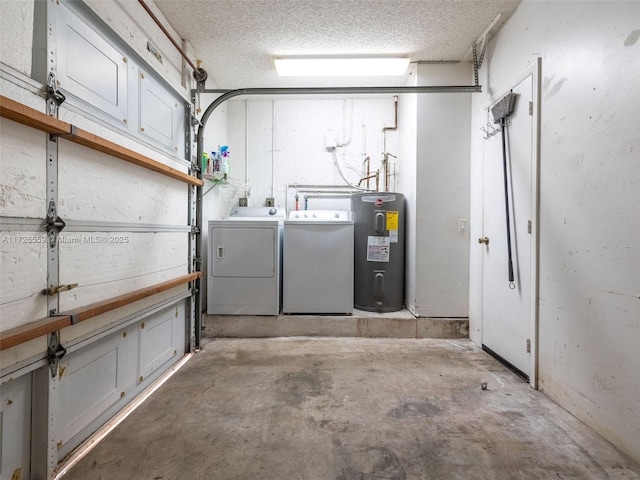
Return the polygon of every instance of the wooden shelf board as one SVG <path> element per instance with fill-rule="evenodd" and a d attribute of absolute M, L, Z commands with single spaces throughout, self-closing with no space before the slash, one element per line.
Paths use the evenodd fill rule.
<path fill-rule="evenodd" d="M 89 319 L 135 302 L 156 294 L 195 280 L 202 277 L 202 272 L 195 272 L 177 278 L 98 302 L 67 312 L 62 312 L 60 316 L 46 317 L 27 324 L 0 332 L 0 350 L 4 350 L 72 325 L 72 315 L 76 316 L 78 322 Z"/>
<path fill-rule="evenodd" d="M 45 114 L 6 97 L 0 95 L 0 116 L 51 134 L 57 135 L 70 141 L 159 173 L 194 186 L 202 186 L 204 182 L 196 177 L 180 171 L 87 131 L 77 128 L 71 124 Z"/>

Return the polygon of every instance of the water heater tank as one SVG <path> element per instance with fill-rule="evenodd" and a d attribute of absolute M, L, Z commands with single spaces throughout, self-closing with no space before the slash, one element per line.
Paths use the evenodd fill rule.
<path fill-rule="evenodd" d="M 404 248 L 405 199 L 403 194 L 386 192 L 353 194 L 351 202 L 354 224 L 354 308 L 366 311 L 389 312 L 401 310 L 404 306 L 404 267 L 405 263 Z"/>

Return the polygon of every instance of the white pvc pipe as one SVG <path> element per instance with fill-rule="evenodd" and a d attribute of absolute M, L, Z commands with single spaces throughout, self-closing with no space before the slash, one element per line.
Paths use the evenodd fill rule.
<path fill-rule="evenodd" d="M 276 108 L 275 99 L 272 99 L 272 180 L 271 197 L 275 197 L 275 171 L 276 149 Z"/>
<path fill-rule="evenodd" d="M 245 100 L 245 161 L 245 185 L 249 185 L 249 137 L 248 139 L 249 131 L 249 113 L 248 100 Z M 245 191 L 245 199 L 246 197 L 248 202 L 249 193 L 247 188 Z"/>

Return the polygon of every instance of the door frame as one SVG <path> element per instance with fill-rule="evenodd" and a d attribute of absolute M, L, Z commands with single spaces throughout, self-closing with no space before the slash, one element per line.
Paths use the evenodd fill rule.
<path fill-rule="evenodd" d="M 539 330 L 539 300 L 538 296 L 539 288 L 539 208 L 540 186 L 539 181 L 540 159 L 541 109 L 541 57 L 537 57 L 526 69 L 508 83 L 509 87 L 500 90 L 490 96 L 489 100 L 481 111 L 487 111 L 514 87 L 530 76 L 532 77 L 532 100 L 533 105 L 532 120 L 531 165 L 531 227 L 530 286 L 530 328 L 529 335 L 531 352 L 529 370 L 529 383 L 533 388 L 538 389 L 538 360 L 539 348 L 538 344 Z M 484 254 L 482 258 L 481 285 L 484 290 Z M 482 321 L 484 326 L 484 304 L 482 310 Z M 484 199 L 484 180 L 482 190 Z"/>

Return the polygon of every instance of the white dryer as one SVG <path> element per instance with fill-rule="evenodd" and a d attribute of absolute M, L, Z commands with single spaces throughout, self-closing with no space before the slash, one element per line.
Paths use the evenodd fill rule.
<path fill-rule="evenodd" d="M 284 226 L 283 283 L 283 313 L 353 314 L 354 245 L 354 224 L 348 211 L 304 210 L 290 212 L 289 217 Z"/>
<path fill-rule="evenodd" d="M 282 289 L 282 245 L 283 223 L 285 216 L 284 210 L 270 207 L 233 207 L 226 219 L 209 221 L 208 226 L 209 241 L 208 258 L 207 310 L 208 314 L 249 315 L 278 315 L 281 309 Z"/>

